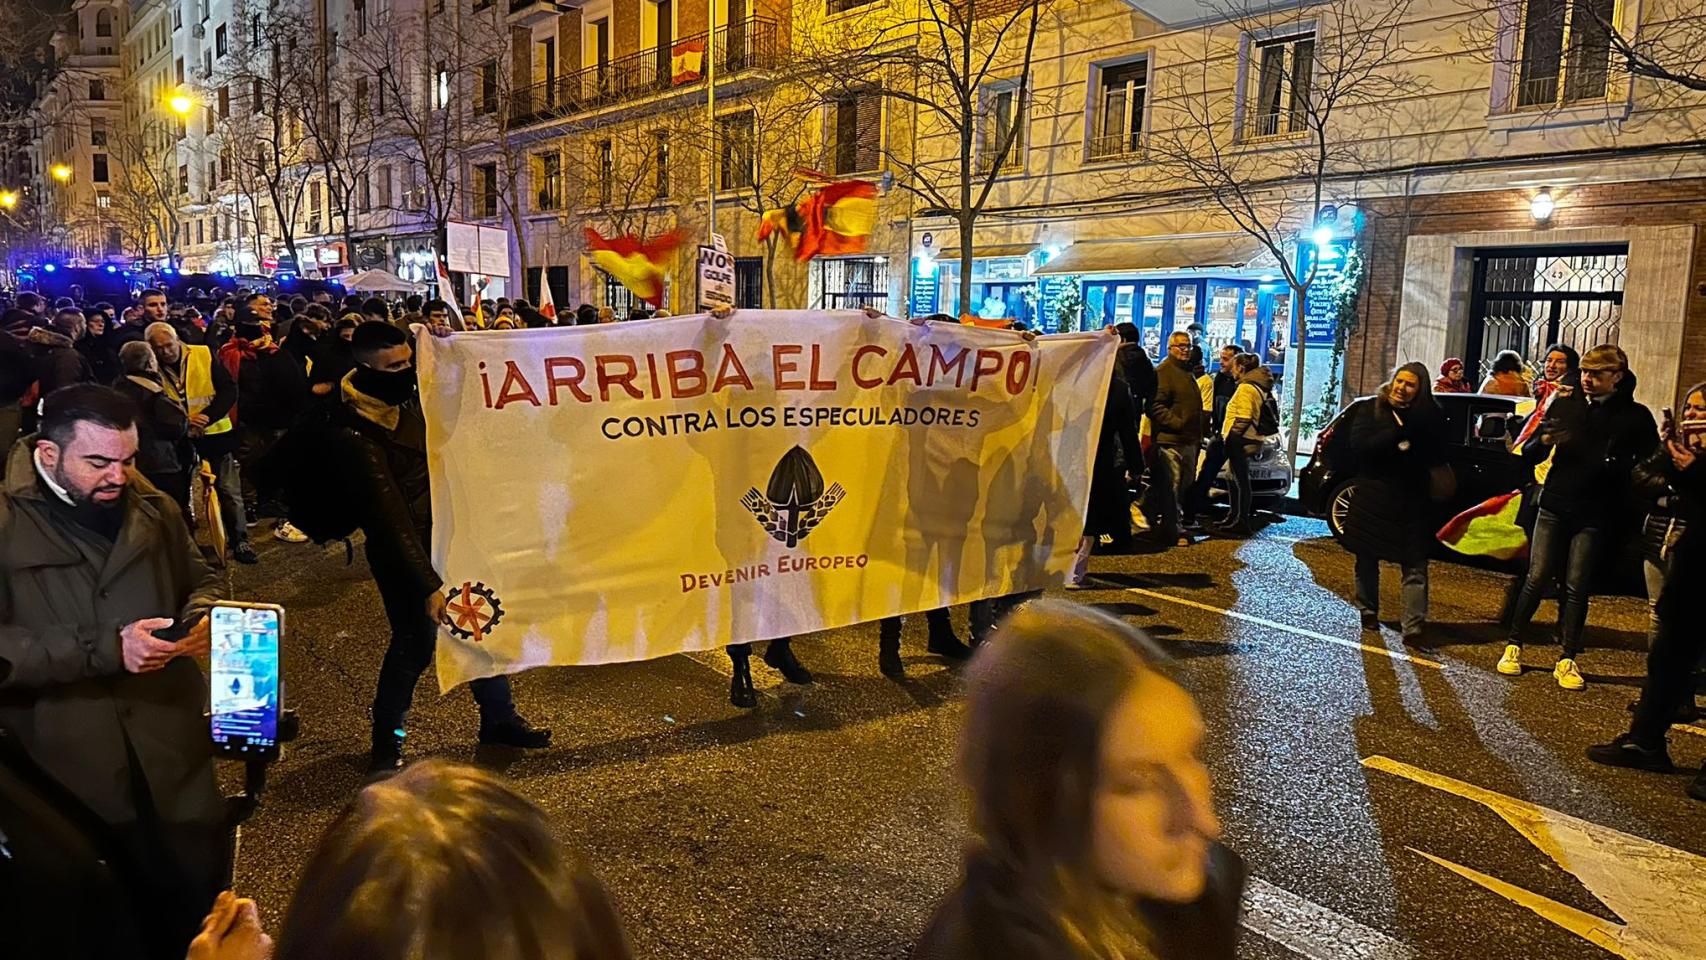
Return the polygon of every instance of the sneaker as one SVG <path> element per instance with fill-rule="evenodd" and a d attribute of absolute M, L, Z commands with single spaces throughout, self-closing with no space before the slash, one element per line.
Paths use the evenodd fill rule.
<path fill-rule="evenodd" d="M 1365 631 L 1378 631 L 1380 628 L 1380 624 L 1377 611 L 1360 611 L 1360 620 L 1361 628 Z"/>
<path fill-rule="evenodd" d="M 310 539 L 287 521 L 280 521 L 274 529 L 273 536 L 278 540 L 289 543 L 305 543 Z"/>
<path fill-rule="evenodd" d="M 248 565 L 259 563 L 259 558 L 252 545 L 248 540 L 237 542 L 232 551 L 232 555 L 238 562 Z"/>
<path fill-rule="evenodd" d="M 1498 673 L 1509 676 L 1519 676 L 1523 670 L 1521 658 L 1521 647 L 1515 644 L 1508 644 L 1496 668 Z"/>
<path fill-rule="evenodd" d="M 1643 746 L 1631 735 L 1626 732 L 1607 744 L 1591 746 L 1586 749 L 1586 757 L 1596 763 L 1609 766 L 1637 769 L 1659 773 L 1669 772 L 1673 767 L 1665 745 L 1661 743 L 1657 748 Z"/>
<path fill-rule="evenodd" d="M 542 749 L 550 745 L 552 733 L 549 729 L 535 727 L 524 718 L 517 715 L 507 720 L 488 725 L 482 723 L 478 739 L 481 744 L 503 746 L 525 749 Z"/>
<path fill-rule="evenodd" d="M 401 769 L 404 764 L 403 748 L 404 732 L 401 728 L 387 731 L 374 731 L 372 735 L 370 758 L 366 769 L 366 777 L 371 781 L 385 778 Z"/>
<path fill-rule="evenodd" d="M 1559 686 L 1565 690 L 1578 691 L 1585 689 L 1586 684 L 1584 679 L 1579 672 L 1573 659 L 1566 657 L 1559 660 L 1555 667 L 1554 676 Z"/>

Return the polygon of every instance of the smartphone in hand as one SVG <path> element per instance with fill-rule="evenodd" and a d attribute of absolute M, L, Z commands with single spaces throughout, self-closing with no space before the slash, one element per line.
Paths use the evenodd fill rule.
<path fill-rule="evenodd" d="M 211 609 L 211 735 L 217 752 L 226 758 L 274 760 L 278 755 L 282 689 L 280 659 L 283 612 L 279 605 L 220 602 Z"/>

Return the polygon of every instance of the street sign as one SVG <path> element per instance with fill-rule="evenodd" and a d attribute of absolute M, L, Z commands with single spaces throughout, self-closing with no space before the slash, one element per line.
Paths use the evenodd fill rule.
<path fill-rule="evenodd" d="M 701 245 L 698 249 L 698 309 L 702 311 L 719 306 L 733 307 L 735 299 L 735 278 L 733 268 L 733 259 L 724 251 L 708 246 Z"/>
<path fill-rule="evenodd" d="M 718 251 L 723 252 L 727 252 L 727 248 L 724 235 L 720 233 L 711 233 L 712 246 Z"/>

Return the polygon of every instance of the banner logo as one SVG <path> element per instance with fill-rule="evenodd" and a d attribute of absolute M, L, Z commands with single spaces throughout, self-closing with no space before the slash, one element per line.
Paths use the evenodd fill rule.
<path fill-rule="evenodd" d="M 503 618 L 503 611 L 500 601 L 494 592 L 482 582 L 465 582 L 461 586 L 452 588 L 448 594 L 447 614 L 448 628 L 453 635 L 460 639 L 482 642 Z"/>
<path fill-rule="evenodd" d="M 771 537 L 791 548 L 807 537 L 827 516 L 831 509 L 845 497 L 846 492 L 838 482 L 825 489 L 824 478 L 809 453 L 800 446 L 793 446 L 778 462 L 772 473 L 765 494 L 752 487 L 743 497 L 742 503 Z"/>

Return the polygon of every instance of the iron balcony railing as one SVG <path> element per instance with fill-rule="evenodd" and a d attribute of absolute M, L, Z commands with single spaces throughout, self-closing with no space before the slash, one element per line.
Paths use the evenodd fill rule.
<path fill-rule="evenodd" d="M 689 43 L 704 45 L 708 34 L 702 33 L 678 39 L 668 46 L 658 46 L 516 90 L 510 101 L 510 123 L 520 125 L 617 105 L 700 83 L 707 65 L 701 62 L 700 78 L 676 84 L 673 69 L 673 49 Z M 719 79 L 753 69 L 773 69 L 782 65 L 788 53 L 785 35 L 776 21 L 756 17 L 729 24 L 714 31 L 714 50 L 710 51 Z"/>

